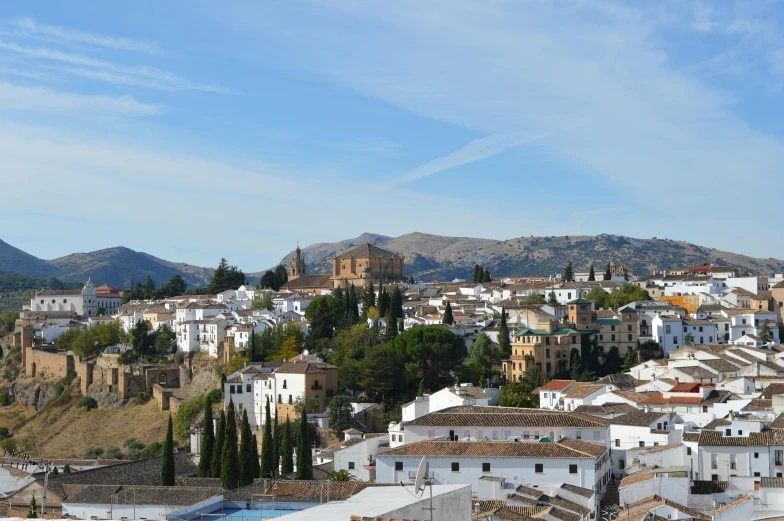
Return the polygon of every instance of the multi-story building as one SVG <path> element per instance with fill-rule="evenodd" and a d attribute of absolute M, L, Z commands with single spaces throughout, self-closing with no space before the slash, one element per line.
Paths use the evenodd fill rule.
<path fill-rule="evenodd" d="M 81 290 L 44 290 L 37 292 L 30 302 L 30 311 L 37 312 L 74 312 L 80 316 L 91 316 L 97 314 L 98 302 L 96 288 L 89 278 Z"/>
<path fill-rule="evenodd" d="M 358 287 L 367 287 L 372 283 L 376 284 L 380 281 L 386 284 L 403 283 L 407 281 L 404 269 L 404 258 L 397 254 L 367 243 L 336 255 L 333 259 L 331 280 L 334 288 L 345 287 L 352 284 Z"/>
<path fill-rule="evenodd" d="M 229 376 L 224 384 L 224 407 L 228 406 L 230 399 L 240 415 L 243 409 L 248 409 L 251 428 L 260 428 L 264 423 L 266 402 L 270 401 L 272 418 L 278 417 L 279 422 L 285 421 L 287 416 L 292 420 L 300 416 L 295 407 L 303 402 L 320 412 L 324 411 L 329 401 L 337 391 L 337 367 L 321 362 L 295 360 L 283 363 L 264 363 L 250 364 Z"/>
<path fill-rule="evenodd" d="M 521 380 L 527 369 L 534 366 L 540 366 L 543 378 L 552 378 L 556 373 L 570 371 L 570 353 L 573 348 L 580 350 L 582 345 L 582 337 L 588 333 L 571 327 L 560 326 L 556 322 L 539 322 L 536 329 L 527 328 L 514 333 L 512 343 L 512 353 L 509 359 L 502 361 L 502 370 L 507 380 Z"/>

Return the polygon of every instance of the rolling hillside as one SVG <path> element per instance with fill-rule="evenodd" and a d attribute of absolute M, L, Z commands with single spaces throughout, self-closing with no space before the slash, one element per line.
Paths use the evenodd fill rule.
<path fill-rule="evenodd" d="M 205 268 L 163 260 L 148 254 L 121 247 L 109 248 L 87 253 L 77 253 L 52 260 L 43 260 L 20 250 L 0 240 L 0 270 L 40 278 L 55 277 L 66 282 L 84 282 L 89 276 L 98 285 L 105 283 L 125 288 L 132 275 L 137 280 L 144 280 L 149 274 L 158 285 L 164 283 L 177 274 L 181 275 L 190 286 L 206 286 L 212 277 L 213 268 Z"/>
<path fill-rule="evenodd" d="M 406 272 L 423 281 L 447 280 L 470 277 L 474 265 L 479 264 L 488 268 L 492 274 L 514 276 L 559 274 L 567 262 L 572 261 L 576 271 L 587 271 L 592 262 L 600 272 L 610 260 L 632 266 L 637 274 L 648 274 L 654 271 L 705 263 L 734 266 L 765 274 L 784 270 L 784 259 L 760 259 L 683 242 L 664 239 L 637 239 L 614 235 L 542 237 L 523 237 L 501 241 L 476 238 L 438 236 L 416 232 L 393 238 L 374 234 L 364 234 L 356 238 L 335 243 L 319 243 L 302 249 L 310 273 L 328 273 L 331 269 L 331 259 L 334 254 L 361 243 L 368 242 L 405 256 Z M 286 267 L 295 253 L 291 252 L 281 261 Z"/>

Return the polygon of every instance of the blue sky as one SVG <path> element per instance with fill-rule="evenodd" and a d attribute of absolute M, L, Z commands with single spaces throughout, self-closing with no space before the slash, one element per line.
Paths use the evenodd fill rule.
<path fill-rule="evenodd" d="M 285 2 L 91 2 L 39 4 L 14 0 L 0 3 L 0 152 L 3 168 L 2 239 L 42 258 L 121 245 L 175 261 L 214 266 L 222 255 L 249 272 L 270 266 L 296 245 L 350 238 L 364 232 L 396 235 L 413 231 L 503 239 L 529 235 L 617 234 L 678 239 L 752 255 L 784 257 L 783 225 L 777 214 L 784 159 L 784 7 L 778 2 L 706 2 L 522 1 L 366 2 L 355 0 L 308 0 Z"/>

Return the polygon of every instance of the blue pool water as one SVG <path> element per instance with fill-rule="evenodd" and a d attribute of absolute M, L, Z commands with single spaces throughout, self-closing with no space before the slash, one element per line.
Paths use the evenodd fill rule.
<path fill-rule="evenodd" d="M 221 515 L 225 515 L 227 521 L 241 521 L 246 520 L 250 521 L 266 519 L 285 516 L 298 511 L 299 510 L 287 509 L 264 510 L 224 509 L 211 513 L 211 516 Z"/>

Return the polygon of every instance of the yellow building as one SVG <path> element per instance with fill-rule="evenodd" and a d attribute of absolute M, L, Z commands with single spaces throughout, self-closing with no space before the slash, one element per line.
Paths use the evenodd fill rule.
<path fill-rule="evenodd" d="M 571 348 L 581 350 L 582 336 L 590 332 L 578 330 L 571 327 L 560 327 L 556 322 L 539 322 L 537 329 L 525 329 L 515 333 L 512 342 L 512 353 L 509 359 L 502 361 L 502 371 L 508 381 L 521 380 L 526 370 L 535 365 L 541 368 L 543 378 L 550 379 L 558 373 L 570 370 Z"/>
<path fill-rule="evenodd" d="M 386 284 L 402 283 L 407 281 L 404 271 L 404 257 L 367 243 L 344 252 L 334 257 L 332 274 L 330 278 L 334 288 L 353 285 L 359 287 L 367 287 L 372 283 L 376 284 L 380 281 Z"/>

